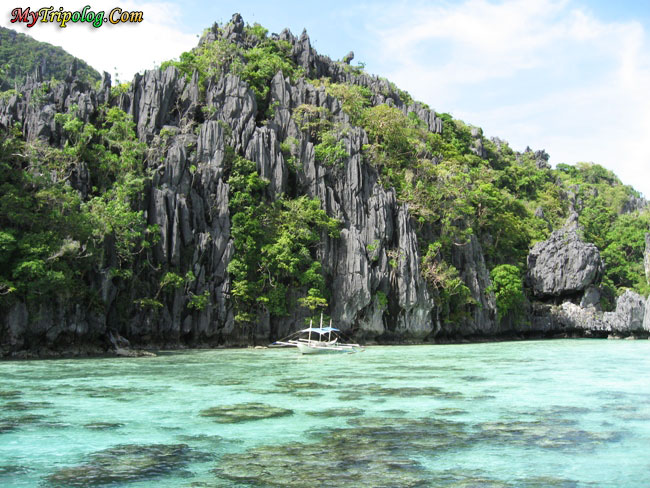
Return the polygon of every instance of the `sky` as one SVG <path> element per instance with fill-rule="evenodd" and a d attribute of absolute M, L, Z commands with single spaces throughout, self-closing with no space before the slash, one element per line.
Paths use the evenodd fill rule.
<path fill-rule="evenodd" d="M 92 11 L 109 13 L 113 8 L 144 12 L 141 24 L 105 24 L 96 29 L 87 23 L 68 23 L 67 27 L 39 22 L 29 29 L 25 24 L 10 22 L 14 5 L 0 8 L 0 24 L 58 46 L 121 81 L 129 81 L 136 72 L 152 68 L 196 46 L 200 34 L 215 22 L 225 23 L 238 11 L 249 24 L 259 23 L 274 33 L 287 27 L 298 36 L 305 27 L 317 52 L 339 60 L 351 50 L 356 54 L 353 63 L 363 62 L 367 72 L 385 77 L 438 112 L 446 112 L 484 130 L 485 136 L 505 139 L 514 150 L 544 149 L 551 155 L 550 163 L 596 162 L 612 170 L 624 181 L 650 198 L 650 0 L 475 0 L 385 1 L 361 2 L 334 0 L 326 2 L 184 0 L 178 1 L 63 0 L 53 7 L 74 12 L 89 4 Z M 48 5 L 23 3 L 35 10 Z"/>

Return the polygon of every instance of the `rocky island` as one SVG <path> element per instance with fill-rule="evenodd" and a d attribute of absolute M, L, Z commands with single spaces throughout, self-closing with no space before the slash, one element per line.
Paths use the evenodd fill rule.
<path fill-rule="evenodd" d="M 268 343 L 297 329 L 322 312 L 349 335 L 369 343 L 404 343 L 558 336 L 647 337 L 650 332 L 650 214 L 648 202 L 609 171 L 593 163 L 550 166 L 545 151 L 514 152 L 503 139 L 486 139 L 481 130 L 418 102 L 390 82 L 352 65 L 353 52 L 336 61 L 315 52 L 305 31 L 298 37 L 287 30 L 275 35 L 234 15 L 228 24 L 207 28 L 195 50 L 115 86 L 106 72 L 96 83 L 74 62 L 60 79 L 48 79 L 39 63 L 30 76 L 0 94 L 0 186 L 0 357 L 103 352 L 128 348 L 231 346 Z"/>

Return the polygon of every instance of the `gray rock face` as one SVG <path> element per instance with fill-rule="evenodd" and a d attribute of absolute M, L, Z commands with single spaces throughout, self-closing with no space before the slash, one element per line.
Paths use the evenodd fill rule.
<path fill-rule="evenodd" d="M 180 134 L 171 137 L 163 153 L 163 161 L 151 182 L 148 216 L 149 224 L 160 227 L 160 238 L 153 251 L 157 263 L 182 275 L 191 271 L 195 278 L 188 286 L 187 293 L 177 290 L 166 298 L 158 317 L 144 310 L 138 312 L 136 318 L 127 324 L 110 324 L 134 343 L 156 342 L 175 343 L 183 339 L 201 342 L 216 341 L 219 335 L 233 330 L 233 319 L 227 297 L 230 285 L 226 270 L 232 251 L 228 202 L 228 185 L 222 181 L 228 135 L 224 124 L 214 120 L 203 123 L 198 135 Z M 203 310 L 195 311 L 188 307 L 188 296 L 205 294 L 209 296 L 208 304 Z M 143 126 L 143 134 L 147 133 L 147 128 Z"/>
<path fill-rule="evenodd" d="M 4 322 L 4 327 L 0 327 L 2 341 L 0 341 L 0 355 L 29 348 L 36 351 L 54 349 L 69 350 L 81 345 L 92 344 L 102 344 L 106 333 L 103 317 L 87 310 L 83 306 L 57 303 L 44 303 L 30 313 L 24 303 L 17 302 L 9 311 Z"/>
<path fill-rule="evenodd" d="M 598 288 L 594 286 L 589 286 L 585 291 L 580 303 L 580 307 L 585 308 L 591 307 L 597 309 L 595 310 L 600 310 L 600 302 L 601 296 L 600 292 Z"/>
<path fill-rule="evenodd" d="M 77 117 L 87 122 L 98 106 L 98 95 L 89 85 L 76 79 L 73 79 L 55 84 L 36 78 L 28 77 L 25 83 L 19 90 L 22 96 L 14 95 L 0 103 L 0 126 L 11 127 L 16 123 L 20 123 L 26 140 L 32 141 L 36 139 L 40 139 L 51 144 L 58 145 L 61 135 L 61 128 L 55 122 L 54 117 L 57 112 L 65 112 L 73 106 L 77 106 Z"/>
<path fill-rule="evenodd" d="M 139 139 L 149 143 L 152 154 L 147 160 L 153 175 L 146 189 L 141 209 L 150 225 L 158 225 L 160 238 L 151 251 L 149 284 L 155 295 L 162 271 L 171 270 L 182 276 L 195 276 L 180 289 L 159 295 L 162 306 L 155 311 L 133 307 L 126 316 L 118 314 L 118 299 L 131 304 L 136 297 L 110 275 L 113 243 L 106 239 L 106 261 L 92 279 L 106 311 L 96 316 L 74 304 L 51 304 L 34 313 L 21 303 L 2 313 L 1 342 L 16 350 L 31 344 L 56 344 L 98 341 L 111 330 L 134 344 L 243 344 L 247 339 L 234 323 L 227 268 L 234 251 L 230 228 L 228 168 L 231 151 L 256 163 L 259 174 L 269 181 L 267 197 L 271 200 L 288 193 L 317 197 L 326 213 L 342 223 L 339 239 L 323 235 L 317 252 L 331 295 L 329 312 L 337 326 L 369 340 L 403 341 L 421 340 L 439 333 L 451 336 L 493 335 L 502 332 L 496 319 L 496 303 L 480 243 L 473 235 L 465 245 L 453 247 L 452 261 L 477 304 L 466 307 L 467 317 L 456 324 L 437 324 L 435 300 L 421 275 L 418 238 L 407 205 L 398 202 L 394 191 L 381 186 L 377 169 L 364 159 L 362 149 L 369 139 L 360 127 L 348 127 L 338 135 L 348 153 L 341 165 L 326 166 L 315 160 L 314 141 L 294 120 L 293 111 L 302 103 L 326 108 L 335 124 L 350 124 L 339 100 L 303 79 L 293 83 L 279 71 L 271 80 L 270 95 L 275 117 L 261 125 L 256 99 L 248 84 L 232 73 L 212 80 L 200 88 L 197 72 L 188 79 L 172 67 L 136 75 L 128 92 L 110 99 L 110 76 L 105 75 L 97 91 L 77 81 L 71 69 L 70 78 L 43 94 L 41 79 L 29 79 L 23 90 L 26 96 L 0 101 L 0 124 L 7 126 L 21 122 L 25 136 L 59 146 L 63 138 L 53 116 L 76 104 L 78 116 L 85 121 L 93 120 L 101 103 L 117 105 L 133 117 Z M 561 296 L 584 292 L 583 307 L 567 303 L 552 314 L 539 314 L 538 328 L 638 328 L 639 307 L 632 297 L 621 301 L 616 313 L 606 320 L 598 313 L 596 284 L 603 269 L 596 247 L 580 242 L 575 229 L 556 233 L 531 251 L 529 278 L 538 297 Z M 413 101 L 391 83 L 343 63 L 335 62 L 315 52 L 305 31 L 298 37 L 285 30 L 277 38 L 290 42 L 292 59 L 312 75 L 330 77 L 333 82 L 357 84 L 371 90 L 371 104 L 390 104 L 408 115 L 414 112 L 431 132 L 442 132 L 442 120 L 429 108 Z M 308 312 L 297 307 L 286 317 L 272 317 L 261 312 L 255 336 L 261 344 L 301 327 Z M 215 24 L 199 42 L 204 43 L 222 38 L 245 45 L 250 42 L 240 15 L 220 30 Z M 72 171 L 70 182 L 85 198 L 90 192 L 89 164 L 81 163 Z M 210 299 L 201 311 L 187 307 L 191 296 L 205 295 Z M 484 156 L 482 133 L 474 131 L 474 153 Z M 296 300 L 305 290 L 292 290 Z M 285 146 L 290 145 L 290 161 Z"/>
<path fill-rule="evenodd" d="M 591 308 L 583 308 L 571 302 L 564 302 L 560 307 L 554 307 L 552 315 L 554 324 L 552 330 L 556 331 L 566 330 L 570 331 L 575 330 L 595 332 L 611 332 L 611 325 L 603 321 L 602 314 Z"/>
<path fill-rule="evenodd" d="M 645 234 L 645 251 L 643 255 L 643 262 L 645 269 L 645 278 L 650 286 L 650 234 Z"/>
<path fill-rule="evenodd" d="M 527 280 L 536 297 L 564 296 L 581 292 L 591 285 L 598 282 L 602 278 L 603 266 L 598 249 L 592 244 L 582 242 L 577 233 L 577 229 L 565 228 L 552 233 L 548 240 L 536 244 L 529 253 Z"/>
<path fill-rule="evenodd" d="M 25 304 L 21 302 L 17 302 L 10 310 L 6 319 L 5 329 L 2 335 L 5 339 L 6 345 L 12 348 L 19 348 L 23 345 L 24 338 L 28 325 L 28 312 Z"/>
<path fill-rule="evenodd" d="M 418 247 L 415 232 L 411 225 L 410 216 L 405 206 L 400 206 L 397 214 L 398 234 L 398 243 L 399 255 L 397 273 L 397 279 L 398 305 L 400 309 L 397 318 L 397 330 L 408 336 L 422 338 L 431 332 L 432 325 L 430 312 L 433 307 L 433 303 L 420 272 Z"/>
<path fill-rule="evenodd" d="M 253 92 L 248 87 L 238 76 L 226 75 L 208 86 L 206 97 L 206 106 L 212 111 L 214 107 L 214 113 L 210 118 L 214 120 L 220 120 L 230 128 L 232 140 L 228 142 L 239 153 L 245 152 L 249 141 L 255 129 L 255 117 L 257 110 L 257 106 Z"/>
<path fill-rule="evenodd" d="M 620 213 L 622 214 L 631 213 L 644 210 L 648 208 L 649 203 L 646 199 L 642 197 L 630 196 L 623 204 Z"/>
<path fill-rule="evenodd" d="M 237 42 L 241 40 L 241 36 L 245 26 L 243 19 L 239 13 L 237 13 L 232 16 L 231 20 L 224 28 L 224 38 L 232 42 Z"/>
<path fill-rule="evenodd" d="M 603 315 L 603 322 L 606 328 L 611 331 L 625 334 L 643 330 L 645 306 L 645 299 L 636 293 L 628 290 L 617 299 L 616 311 L 612 312 L 605 312 Z"/>
<path fill-rule="evenodd" d="M 460 277 L 469 289 L 477 305 L 469 306 L 469 317 L 460 323 L 450 324 L 442 327 L 442 332 L 451 335 L 491 335 L 498 332 L 496 299 L 493 291 L 489 291 L 492 283 L 485 262 L 481 246 L 477 238 L 473 234 L 464 246 L 457 246 L 453 247 L 452 263 L 460 272 Z"/>
<path fill-rule="evenodd" d="M 551 167 L 548 162 L 550 155 L 544 150 L 538 150 L 534 151 L 529 147 L 527 147 L 524 152 L 527 153 L 532 153 L 534 157 L 536 166 L 539 169 L 550 169 Z"/>
<path fill-rule="evenodd" d="M 637 333 L 645 333 L 649 331 L 646 319 L 648 312 L 645 299 L 632 291 L 627 291 L 617 299 L 616 311 L 602 313 L 593 306 L 585 307 L 567 301 L 558 306 L 536 304 L 536 312 L 533 321 L 533 331 L 549 333 L 578 331 L 593 334 L 605 335 L 609 334 L 622 335 L 631 335 Z"/>
<path fill-rule="evenodd" d="M 150 141 L 154 133 L 160 130 L 165 124 L 176 125 L 170 118 L 172 111 L 172 104 L 177 94 L 178 71 L 170 65 L 163 73 L 159 70 L 150 70 L 145 72 L 144 76 L 136 75 L 132 86 L 133 96 L 132 104 L 130 111 L 137 125 L 137 133 L 143 140 Z"/>
<path fill-rule="evenodd" d="M 292 56 L 295 62 L 317 77 L 329 77 L 334 82 L 365 86 L 370 89 L 372 93 L 371 103 L 375 105 L 384 103 L 398 108 L 406 114 L 414 112 L 424 121 L 430 131 L 438 133 L 442 132 L 442 120 L 431 110 L 418 102 L 412 103 L 402 99 L 403 97 L 394 85 L 382 78 L 353 70 L 346 69 L 347 64 L 333 62 L 330 58 L 317 54 L 311 46 L 309 36 L 304 31 L 298 39 L 286 28 L 279 36 L 279 39 L 284 40 L 292 44 Z"/>
<path fill-rule="evenodd" d="M 286 192 L 288 176 L 289 172 L 284 162 L 284 159 L 280 151 L 277 139 L 276 132 L 268 128 L 256 128 L 246 150 L 246 157 L 251 160 L 256 162 L 260 176 L 270 182 L 267 188 L 272 199 Z"/>
<path fill-rule="evenodd" d="M 478 157 L 484 158 L 488 155 L 484 148 L 483 141 L 483 137 L 482 130 L 478 128 L 474 127 L 471 130 L 471 135 L 473 140 L 472 145 L 472 150 Z"/>
<path fill-rule="evenodd" d="M 376 170 L 362 161 L 361 146 L 368 142 L 364 130 L 354 129 L 343 139 L 350 156 L 344 168 L 327 168 L 315 162 L 312 143 L 303 139 L 300 145 L 303 171 L 299 172 L 299 185 L 304 186 L 308 195 L 319 198 L 329 214 L 343 221 L 340 239 L 327 239 L 321 255 L 325 273 L 333 276 L 332 291 L 332 319 L 344 329 L 359 327 L 359 334 L 371 339 L 423 338 L 432 331 L 431 314 L 433 304 L 420 273 L 417 239 L 406 208 L 397 204 L 393 190 L 387 191 L 379 185 Z M 330 98 L 323 98 L 323 103 L 332 103 Z"/>
<path fill-rule="evenodd" d="M 648 332 L 650 332 L 650 294 L 645 304 L 644 318 L 643 321 L 643 329 Z"/>
<path fill-rule="evenodd" d="M 578 237 L 577 214 L 572 214 L 566 227 L 553 233 L 548 240 L 537 244 L 529 253 L 527 280 L 538 300 L 565 301 L 558 306 L 548 303 L 534 303 L 532 320 L 533 330 L 546 333 L 568 331 L 580 331 L 590 334 L 601 334 L 630 335 L 647 331 L 644 315 L 647 315 L 645 299 L 632 291 L 627 291 L 617 299 L 616 311 L 602 313 L 600 306 L 600 292 L 597 286 L 602 275 L 603 267 L 597 248 L 591 244 L 585 244 Z"/>
<path fill-rule="evenodd" d="M 278 72 L 271 84 L 272 103 L 276 104 L 273 128 L 277 131 L 278 139 L 292 137 L 298 141 L 292 154 L 303 164 L 297 173 L 298 185 L 311 197 L 318 197 L 328 214 L 342 221 L 343 225 L 339 239 L 325 239 L 321 258 L 326 274 L 333 277 L 332 287 L 333 319 L 342 329 L 356 327 L 359 334 L 369 339 L 423 338 L 432 332 L 431 312 L 434 304 L 420 275 L 417 239 L 406 208 L 397 204 L 394 192 L 383 189 L 378 182 L 378 174 L 374 168 L 363 162 L 360 149 L 368 142 L 365 132 L 358 128 L 352 128 L 342 138 L 349 156 L 343 168 L 325 167 L 315 161 L 313 147 L 308 135 L 301 132 L 291 117 L 291 111 L 303 103 L 327 108 L 337 122 L 347 122 L 349 117 L 341 111 L 341 103 L 328 95 L 323 87 L 318 88 L 301 80 L 294 87 Z M 270 164 L 267 179 L 282 181 L 283 165 Z M 254 136 L 249 147 L 251 158 L 257 161 L 255 154 L 263 155 L 264 151 L 251 149 L 258 146 Z M 291 327 L 286 321 L 279 321 L 278 330 L 283 332 Z M 282 161 L 282 154 L 277 154 L 277 160 Z"/>

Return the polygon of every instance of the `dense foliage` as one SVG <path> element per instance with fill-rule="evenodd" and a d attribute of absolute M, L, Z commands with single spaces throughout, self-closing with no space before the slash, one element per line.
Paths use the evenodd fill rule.
<path fill-rule="evenodd" d="M 41 66 L 43 79 L 53 78 L 59 80 L 64 79 L 68 70 L 75 58 L 62 49 L 43 42 L 39 42 L 24 34 L 0 27 L 0 90 L 8 90 L 23 83 L 27 75 L 33 75 L 37 67 Z M 99 73 L 83 61 L 77 60 L 78 66 L 77 75 L 80 79 L 94 83 L 100 79 Z"/>
<path fill-rule="evenodd" d="M 491 278 L 500 318 L 519 316 L 527 300 L 523 280 L 529 248 L 563 224 L 572 212 L 577 212 L 585 241 L 596 243 L 606 264 L 603 284 L 605 309 L 613 307 L 616 296 L 629 288 L 646 295 L 650 292 L 643 271 L 644 234 L 650 229 L 650 213 L 637 204 L 639 194 L 619 181 L 613 173 L 595 164 L 559 165 L 552 170 L 543 153 L 513 151 L 504 141 L 484 138 L 480 130 L 442 113 L 442 133 L 432 133 L 417 115 L 389 103 L 372 104 L 375 95 L 369 87 L 313 78 L 306 80 L 340 101 L 345 117 L 336 117 L 327 108 L 306 103 L 294 108 L 292 116 L 303 136 L 313 144 L 315 160 L 334 176 L 350 159 L 345 141 L 353 126 L 362 127 L 369 138 L 361 151 L 365 162 L 376 168 L 381 186 L 394 190 L 399 202 L 407 205 L 417 230 L 421 273 L 435 299 L 440 319 L 452 323 L 467 317 L 469 308 L 478 306 L 454 261 L 454 251 L 473 239 L 480 243 Z M 154 264 L 150 256 L 160 231 L 146 225 L 144 198 L 155 162 L 147 161 L 152 149 L 138 141 L 131 116 L 107 103 L 85 123 L 78 117 L 74 106 L 54 118 L 64 137 L 56 148 L 37 141 L 23 141 L 21 127 L 9 128 L 0 139 L 0 304 L 5 306 L 19 300 L 32 304 L 44 299 L 79 300 L 90 306 L 102 306 L 91 279 L 106 268 L 118 284 L 120 309 L 126 311 L 132 306 L 161 310 L 165 297 L 182 290 L 189 310 L 203 310 L 211 298 L 209 291 L 193 292 L 197 277 L 189 270 Z M 289 194 L 272 198 L 255 165 L 230 148 L 224 181 L 229 187 L 230 234 L 235 251 L 227 269 L 231 282 L 230 295 L 235 321 L 251 334 L 260 316 L 283 317 L 300 305 L 314 312 L 328 307 L 328 293 L 317 246 L 328 236 L 336 238 L 340 223 L 326 215 L 319 201 L 300 195 L 294 183 Z M 257 124 L 265 124 L 273 115 L 269 82 L 280 71 L 294 81 L 310 75 L 293 60 L 290 43 L 271 37 L 261 25 L 247 26 L 237 43 L 218 36 L 160 67 L 175 66 L 189 81 L 196 73 L 202 93 L 224 74 L 235 74 L 248 83 L 257 100 Z M 47 77 L 63 78 L 71 59 L 64 52 L 17 34 L 13 41 L 5 28 L 0 31 L 0 65 L 5 89 L 20 81 L 47 56 Z M 295 184 L 300 165 L 291 149 L 300 141 L 287 139 L 280 142 Z M 82 63 L 81 76 L 94 81 L 99 75 Z M 394 89 L 402 103 L 413 103 L 407 93 Z M 380 291 L 376 299 L 387 309 L 389 298 Z M 114 87 L 114 96 L 128 92 L 128 85 Z M 348 74 L 360 73 L 360 68 L 342 67 Z M 87 182 L 79 183 L 81 173 L 90 175 Z"/>
<path fill-rule="evenodd" d="M 106 240 L 113 242 L 116 259 L 114 273 L 132 274 L 133 257 L 148 246 L 148 233 L 140 206 L 145 177 L 143 161 L 145 147 L 136 139 L 132 119 L 118 108 L 103 107 L 95 124 L 84 123 L 75 116 L 76 107 L 72 107 L 71 112 L 56 115 L 56 121 L 62 125 L 66 140 L 64 148 L 56 149 L 39 142 L 26 143 L 18 126 L 3 137 L 0 149 L 0 194 L 0 290 L 5 300 L 85 297 L 90 291 L 87 287 L 87 273 L 102 263 Z M 91 178 L 86 198 L 69 184 L 69 180 L 87 168 Z"/>
<path fill-rule="evenodd" d="M 325 283 L 315 252 L 323 231 L 333 237 L 338 234 L 338 222 L 328 217 L 320 207 L 320 201 L 303 196 L 295 199 L 282 198 L 270 202 L 264 192 L 268 182 L 258 176 L 255 163 L 238 156 L 234 160 L 229 181 L 230 188 L 231 234 L 234 240 L 235 255 L 227 267 L 232 279 L 231 293 L 235 309 L 235 321 L 252 331 L 261 311 L 265 311 L 274 317 L 288 315 L 291 307 L 296 305 L 295 298 L 300 295 L 294 290 L 305 290 L 303 296 L 296 301 L 312 310 L 323 309 L 327 306 Z"/>
<path fill-rule="evenodd" d="M 41 146 L 27 147 L 20 137 L 20 127 L 15 127 L 11 133 L 2 137 L 0 149 L 0 268 L 0 293 L 4 302 L 15 297 L 30 300 L 56 293 L 74 294 L 80 289 L 72 284 L 84 274 L 86 261 L 84 243 L 88 241 L 92 230 L 88 220 L 77 213 L 81 203 L 77 194 L 65 185 L 58 183 L 70 161 L 62 154 Z M 40 170 L 41 156 L 40 152 L 47 156 L 47 167 L 54 171 L 46 172 Z"/>
<path fill-rule="evenodd" d="M 497 302 L 497 308 L 500 317 L 504 317 L 510 314 L 514 314 L 518 319 L 522 315 L 525 298 L 523 292 L 523 285 L 519 269 L 514 265 L 503 264 L 492 269 L 491 276 L 493 287 Z"/>
<path fill-rule="evenodd" d="M 629 288 L 648 296 L 650 289 L 645 278 L 645 272 L 643 266 L 643 254 L 645 247 L 644 235 L 650 230 L 650 212 L 627 212 L 626 207 L 634 193 L 629 187 L 623 186 L 612 172 L 598 165 L 584 163 L 580 163 L 574 166 L 558 165 L 557 171 L 564 184 L 572 189 L 581 204 L 579 222 L 583 226 L 585 239 L 598 247 L 606 264 L 603 286 L 607 306 L 612 307 L 615 296 L 624 288 Z"/>
<path fill-rule="evenodd" d="M 485 140 L 479 132 L 443 113 L 443 134 L 433 134 L 425 130 L 421 121 L 411 113 L 407 116 L 397 108 L 386 105 L 371 107 L 361 103 L 350 106 L 351 93 L 358 91 L 355 86 L 346 91 L 339 89 L 344 109 L 367 130 L 370 144 L 366 148 L 369 163 L 376 165 L 382 176 L 384 185 L 395 189 L 400 200 L 409 204 L 410 211 L 420 225 L 419 230 L 423 274 L 438 295 L 438 303 L 447 313 L 447 318 L 453 321 L 458 308 L 472 303 L 471 297 L 461 286 L 451 259 L 452 245 L 462 245 L 472 233 L 479 238 L 489 268 L 500 283 L 495 285 L 498 309 L 502 317 L 523 303 L 522 275 L 525 271 L 527 254 L 533 244 L 548 237 L 551 231 L 563 225 L 573 206 L 584 229 L 583 238 L 598 245 L 606 265 L 603 283 L 603 306 L 612 310 L 617 295 L 629 287 L 645 296 L 650 292 L 643 270 L 644 234 L 650 230 L 650 214 L 647 208 L 626 210 L 625 206 L 639 199 L 639 193 L 622 184 L 614 174 L 596 164 L 559 165 L 552 170 L 542 155 L 532 152 L 516 153 L 502 140 Z M 483 151 L 475 149 L 479 140 Z M 431 248 L 431 235 L 435 245 Z"/>

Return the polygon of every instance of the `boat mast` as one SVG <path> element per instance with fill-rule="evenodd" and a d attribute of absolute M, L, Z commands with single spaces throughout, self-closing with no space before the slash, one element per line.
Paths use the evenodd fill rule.
<path fill-rule="evenodd" d="M 320 327 L 320 332 L 321 336 L 319 337 L 319 341 L 322 341 L 322 331 L 323 319 L 323 315 L 321 311 L 320 320 L 320 324 L 319 329 Z"/>

